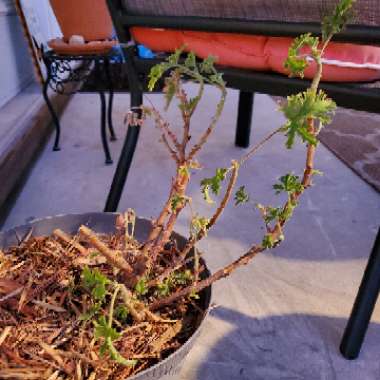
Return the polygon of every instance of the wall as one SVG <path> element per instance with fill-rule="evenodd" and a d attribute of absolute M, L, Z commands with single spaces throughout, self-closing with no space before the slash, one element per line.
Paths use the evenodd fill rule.
<path fill-rule="evenodd" d="M 32 82 L 35 80 L 33 67 L 27 43 L 12 0 L 0 0 L 0 108 Z M 21 4 L 25 9 L 25 13 L 30 29 L 39 42 L 45 44 L 50 39 L 61 35 L 60 31 L 48 0 L 21 0 Z"/>
<path fill-rule="evenodd" d="M 12 0 L 0 0 L 0 108 L 24 88 L 34 80 L 33 68 L 26 41 L 13 4 Z"/>

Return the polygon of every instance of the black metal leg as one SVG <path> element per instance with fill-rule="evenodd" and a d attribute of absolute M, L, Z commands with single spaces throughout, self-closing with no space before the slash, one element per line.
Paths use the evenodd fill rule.
<path fill-rule="evenodd" d="M 53 151 L 59 151 L 60 149 L 59 145 L 60 137 L 60 125 L 59 120 L 55 111 L 50 101 L 48 94 L 48 88 L 50 80 L 50 76 L 48 76 L 44 83 L 43 88 L 43 96 L 51 115 L 55 129 L 56 132 L 54 145 L 53 147 Z"/>
<path fill-rule="evenodd" d="M 100 90 L 99 92 L 101 103 L 101 137 L 104 151 L 106 159 L 105 162 L 108 166 L 109 165 L 113 163 L 110 153 L 107 139 L 106 122 L 106 103 L 105 94 L 103 90 Z"/>
<path fill-rule="evenodd" d="M 117 210 L 127 177 L 133 158 L 139 135 L 140 129 L 140 125 L 129 125 L 127 133 L 114 176 L 110 191 L 108 195 L 104 211 L 107 212 L 114 212 Z M 131 111 L 134 112 L 137 118 L 141 118 L 141 106 L 143 103 L 143 91 L 134 62 L 135 48 L 133 47 L 127 47 L 124 51 L 126 58 L 126 65 L 131 97 Z"/>
<path fill-rule="evenodd" d="M 107 212 L 116 212 L 124 187 L 130 167 L 132 162 L 138 139 L 140 130 L 140 126 L 133 126 L 129 125 L 127 133 L 117 167 L 106 203 L 104 211 Z M 140 109 L 136 108 L 142 106 L 142 93 L 131 93 L 131 109 L 136 109 L 135 113 L 141 114 Z"/>
<path fill-rule="evenodd" d="M 340 347 L 340 350 L 343 356 L 348 359 L 356 359 L 358 356 L 377 300 L 380 289 L 380 227 L 365 271 L 348 323 L 346 327 Z"/>
<path fill-rule="evenodd" d="M 254 95 L 252 92 L 240 91 L 239 97 L 238 114 L 235 142 L 236 146 L 245 148 L 249 147 L 250 143 L 250 138 L 251 126 Z"/>
<path fill-rule="evenodd" d="M 107 78 L 109 93 L 109 98 L 107 114 L 108 122 L 108 126 L 110 134 L 110 140 L 116 142 L 117 138 L 114 131 L 112 118 L 113 102 L 114 93 L 113 84 L 112 77 L 111 79 L 110 67 L 109 58 L 105 59 L 105 69 Z"/>

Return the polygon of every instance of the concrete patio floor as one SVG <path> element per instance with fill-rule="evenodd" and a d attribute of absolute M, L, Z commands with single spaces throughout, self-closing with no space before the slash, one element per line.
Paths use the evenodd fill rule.
<path fill-rule="evenodd" d="M 315 179 L 316 185 L 305 194 L 299 207 L 286 229 L 285 241 L 281 247 L 258 257 L 248 266 L 233 274 L 229 281 L 223 281 L 214 285 L 214 301 L 218 306 L 212 312 L 194 350 L 189 354 L 179 380 L 269 380 L 288 379 L 323 380 L 380 380 L 380 304 L 376 309 L 359 360 L 347 361 L 341 357 L 338 347 L 380 220 L 380 196 L 321 145 L 316 166 L 326 174 Z M 99 132 L 99 103 L 96 95 L 75 95 L 62 116 L 62 152 L 51 152 L 52 142 L 47 146 L 36 164 L 3 228 L 8 228 L 32 219 L 50 215 L 102 210 L 116 165 L 105 167 Z M 124 210 L 132 206 L 140 216 L 154 217 L 166 197 L 173 165 L 164 148 L 158 142 L 158 134 L 150 121 L 143 127 L 139 144 L 119 209 Z M 258 214 L 252 206 L 228 208 L 219 224 L 201 246 L 210 268 L 214 270 L 236 258 L 262 235 L 263 227 Z M 272 143 L 265 147 L 242 169 L 239 184 L 246 184 L 253 202 L 277 205 L 281 203 L 270 188 L 279 176 L 293 170 L 302 171 L 305 149 L 299 145 L 292 153 L 283 148 L 283 137 L 279 136 Z M 222 119 L 215 134 L 210 140 L 208 149 L 199 158 L 205 169 L 201 174 L 197 174 L 189 191 L 196 209 L 203 215 L 211 212 L 210 207 L 205 205 L 199 191 L 199 180 L 245 152 L 233 145 L 238 92 L 230 91 Z M 257 95 L 255 105 L 252 136 L 253 144 L 283 122 L 270 96 Z M 126 130 L 122 122 L 129 105 L 129 95 L 116 95 L 113 120 L 120 140 L 110 144 L 115 162 Z M 212 89 L 207 89 L 205 107 L 196 115 L 194 135 L 204 127 L 217 94 Z M 177 230 L 186 233 L 187 214 L 180 219 Z M 163 103 L 161 95 L 150 95 L 151 100 L 160 107 Z M 173 109 L 167 117 L 174 123 L 176 114 Z"/>

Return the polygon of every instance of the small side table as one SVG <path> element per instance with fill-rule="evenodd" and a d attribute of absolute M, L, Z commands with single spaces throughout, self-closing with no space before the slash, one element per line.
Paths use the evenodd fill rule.
<path fill-rule="evenodd" d="M 58 54 L 52 51 L 43 52 L 43 58 L 47 71 L 47 77 L 43 86 L 43 95 L 52 117 L 56 132 L 53 150 L 60 151 L 60 123 L 57 115 L 48 96 L 48 87 L 57 93 L 64 95 L 71 95 L 77 92 L 78 87 L 71 91 L 67 91 L 66 84 L 71 83 L 81 85 L 92 72 L 94 69 L 98 82 L 97 91 L 100 95 L 101 107 L 101 138 L 105 156 L 105 163 L 108 165 L 113 163 L 108 145 L 106 125 L 108 125 L 111 141 L 116 140 L 112 120 L 113 95 L 114 93 L 110 69 L 110 61 L 118 56 L 113 51 L 107 54 L 85 55 L 64 55 Z M 109 92 L 108 108 L 107 106 L 105 92 Z"/>

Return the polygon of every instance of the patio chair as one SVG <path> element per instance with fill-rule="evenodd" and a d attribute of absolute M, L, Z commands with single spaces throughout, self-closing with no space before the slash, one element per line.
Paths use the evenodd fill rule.
<path fill-rule="evenodd" d="M 132 36 L 134 27 L 155 28 L 178 30 L 213 32 L 282 37 L 294 37 L 307 32 L 320 35 L 320 19 L 337 4 L 337 0 L 284 0 L 280 2 L 272 0 L 220 0 L 216 1 L 186 0 L 107 0 L 110 11 L 119 40 L 124 45 L 131 96 L 131 109 L 139 115 L 143 92 L 140 78 L 148 73 L 151 67 L 162 59 L 143 59 L 138 56 Z M 309 84 L 308 80 L 297 79 L 274 73 L 224 66 L 222 69 L 227 86 L 240 91 L 235 145 L 247 148 L 249 142 L 253 101 L 255 92 L 279 96 L 286 96 L 306 89 Z M 357 16 L 352 24 L 334 38 L 339 41 L 368 45 L 380 45 L 380 8 L 377 0 L 357 0 Z M 362 83 L 322 82 L 321 87 L 340 106 L 375 113 L 379 113 L 380 90 L 373 82 L 367 86 Z M 125 140 L 104 211 L 116 211 L 133 157 L 138 139 L 140 127 L 130 125 Z M 341 348 L 343 355 L 348 358 L 353 358 L 358 355 L 364 334 L 354 336 L 358 329 L 351 324 L 347 329 Z M 365 332 L 372 310 L 366 310 L 367 323 L 362 317 L 361 326 Z M 379 289 L 373 286 L 369 291 L 376 300 Z M 372 273 L 370 277 L 378 283 L 379 273 Z"/>

